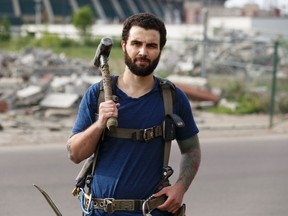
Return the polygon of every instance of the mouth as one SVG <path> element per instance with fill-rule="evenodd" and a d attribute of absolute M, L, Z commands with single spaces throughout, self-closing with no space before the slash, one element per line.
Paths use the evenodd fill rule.
<path fill-rule="evenodd" d="M 150 60 L 146 58 L 137 58 L 136 57 L 135 62 L 137 62 L 141 64 L 150 64 Z"/>

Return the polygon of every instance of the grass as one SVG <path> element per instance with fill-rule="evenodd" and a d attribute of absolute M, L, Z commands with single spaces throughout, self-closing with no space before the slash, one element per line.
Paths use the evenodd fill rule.
<path fill-rule="evenodd" d="M 21 50 L 26 47 L 37 47 L 47 49 L 49 49 L 55 53 L 58 54 L 64 53 L 67 58 L 76 58 L 83 59 L 89 62 L 92 62 L 97 48 L 97 43 L 86 45 L 74 44 L 66 45 L 60 41 L 54 38 L 46 38 L 46 41 L 38 41 L 33 38 L 29 37 L 23 37 L 19 38 L 14 38 L 8 42 L 6 41 L 0 41 L 1 50 L 4 50 L 13 52 L 17 52 Z M 111 72 L 116 73 L 121 73 L 124 69 L 123 52 L 119 45 L 112 46 L 112 49 L 109 58 L 109 65 Z"/>
<path fill-rule="evenodd" d="M 95 54 L 97 47 L 85 46 L 80 46 L 78 47 L 66 47 L 62 48 L 58 47 L 51 48 L 52 51 L 58 54 L 63 53 L 64 53 L 66 57 L 71 58 L 78 58 L 86 60 L 89 62 L 92 62 L 95 55 Z M 113 48 L 113 46 L 109 57 L 109 66 L 111 73 L 118 74 L 123 72 L 124 70 L 124 66 L 123 57 L 124 59 L 123 53 L 121 48 L 117 47 Z"/>

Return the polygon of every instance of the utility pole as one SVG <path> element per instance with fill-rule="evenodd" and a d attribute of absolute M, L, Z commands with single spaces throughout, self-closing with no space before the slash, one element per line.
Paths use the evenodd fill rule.
<path fill-rule="evenodd" d="M 202 52 L 201 67 L 201 77 L 205 78 L 206 76 L 206 61 L 207 45 L 208 41 L 207 34 L 207 27 L 208 13 L 208 9 L 206 8 L 202 8 L 201 14 L 202 18 L 203 32 Z"/>
<path fill-rule="evenodd" d="M 41 19 L 41 6 L 42 0 L 34 0 L 35 4 L 35 22 L 36 32 L 38 35 L 40 31 Z"/>
<path fill-rule="evenodd" d="M 271 92 L 270 110 L 270 121 L 269 128 L 272 128 L 273 126 L 273 121 L 274 113 L 275 103 L 276 85 L 277 72 L 278 64 L 278 48 L 279 44 L 278 39 L 274 44 L 274 54 L 273 71 L 272 79 Z"/>

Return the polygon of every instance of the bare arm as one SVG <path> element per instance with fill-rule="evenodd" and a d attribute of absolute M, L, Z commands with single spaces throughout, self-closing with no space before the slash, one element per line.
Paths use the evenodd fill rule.
<path fill-rule="evenodd" d="M 98 120 L 85 130 L 85 131 L 75 134 L 68 139 L 67 143 L 67 147 L 69 155 L 69 157 L 73 162 L 78 163 L 79 163 L 93 154 L 98 143 L 102 136 L 102 134 L 106 127 L 106 123 L 109 117 L 117 117 L 118 115 L 118 110 L 119 104 L 115 104 L 112 100 L 104 102 L 99 105 L 99 116 Z"/>
<path fill-rule="evenodd" d="M 201 154 L 199 140 L 197 134 L 189 139 L 182 141 L 178 142 L 182 155 L 180 167 L 180 171 L 178 179 L 173 186 L 163 188 L 163 189 L 154 196 L 158 197 L 165 194 L 168 197 L 165 203 L 158 207 L 160 210 L 167 211 L 174 213 L 179 209 L 182 203 L 183 199 L 185 193 L 188 189 L 197 173 L 200 164 L 201 158 Z"/>
<path fill-rule="evenodd" d="M 199 141 L 197 134 L 191 138 L 191 139 L 183 141 L 178 142 L 182 154 L 182 158 L 180 166 L 180 172 L 179 177 L 176 183 L 177 184 L 178 183 L 182 185 L 185 189 L 185 191 L 187 191 L 189 187 L 197 173 L 200 164 L 201 158 L 201 153 Z"/>
<path fill-rule="evenodd" d="M 104 130 L 101 126 L 99 126 L 98 122 L 96 122 L 93 124 L 88 128 L 84 131 L 76 134 L 69 138 L 67 142 L 67 149 L 69 154 L 69 158 L 75 163 L 79 163 L 93 154 L 98 143 Z"/>

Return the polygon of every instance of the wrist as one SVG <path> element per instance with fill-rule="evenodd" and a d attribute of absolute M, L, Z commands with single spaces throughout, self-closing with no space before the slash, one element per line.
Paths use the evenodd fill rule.
<path fill-rule="evenodd" d="M 183 181 L 182 182 L 180 178 L 175 184 L 175 186 L 176 186 L 178 191 L 181 192 L 183 192 L 183 194 L 187 191 L 189 186 L 187 188 L 187 186 Z"/>
<path fill-rule="evenodd" d="M 95 127 L 93 128 L 102 132 L 104 131 L 106 127 L 106 123 L 102 122 L 99 120 L 98 120 L 92 125 Z"/>

